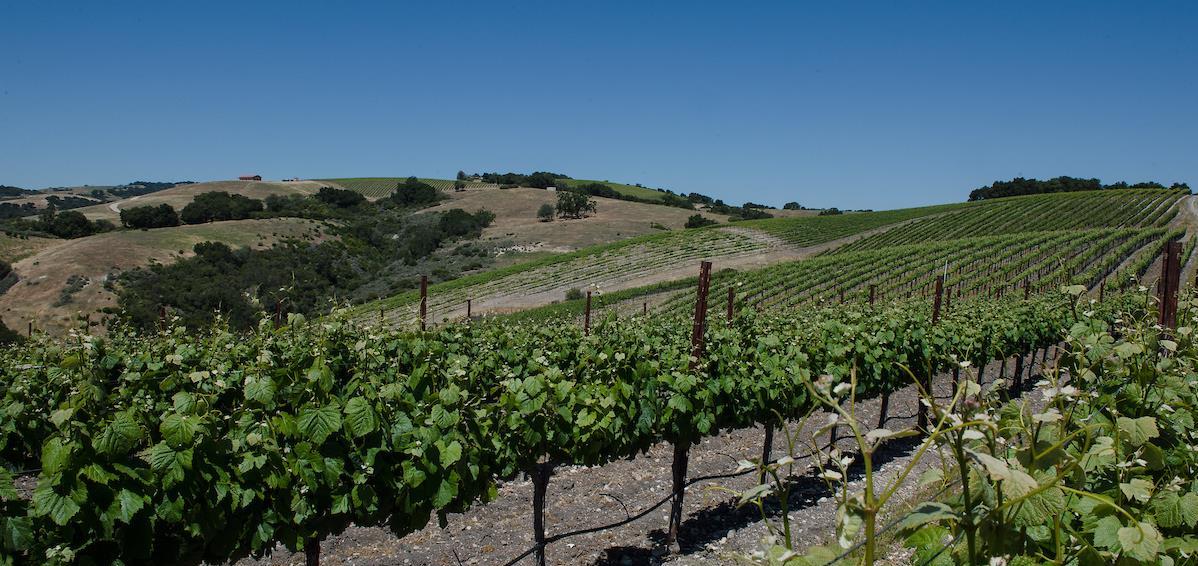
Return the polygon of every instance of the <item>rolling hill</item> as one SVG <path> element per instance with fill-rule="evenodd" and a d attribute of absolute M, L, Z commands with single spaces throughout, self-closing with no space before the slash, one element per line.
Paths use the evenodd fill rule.
<path fill-rule="evenodd" d="M 0 318 L 11 328 L 25 328 L 30 320 L 36 328 L 57 334 L 77 326 L 76 317 L 82 314 L 98 321 L 98 309 L 115 306 L 115 296 L 107 283 L 118 272 L 154 263 L 167 263 L 193 255 L 192 247 L 197 243 L 208 241 L 222 242 L 234 246 L 267 247 L 285 237 L 320 239 L 321 227 L 317 221 L 290 218 L 233 221 L 148 230 L 117 231 L 71 240 L 39 241 L 41 249 L 12 264 L 21 281 L 0 296 Z"/>
<path fill-rule="evenodd" d="M 1068 193 L 1007 198 L 887 211 L 740 222 L 728 227 L 649 236 L 634 242 L 583 249 L 569 255 L 520 265 L 430 288 L 429 308 L 434 321 L 463 316 L 466 298 L 473 301 L 473 313 L 507 314 L 531 309 L 538 312 L 519 315 L 524 319 L 581 312 L 579 301 L 558 305 L 568 289 L 591 289 L 613 295 L 598 306 L 637 311 L 645 301 L 667 310 L 686 309 L 690 289 L 679 281 L 692 279 L 698 259 L 712 260 L 717 270 L 730 269 L 713 278 L 713 293 L 720 297 L 730 286 L 740 290 L 744 304 L 788 306 L 837 302 L 842 296 L 859 301 L 874 284 L 879 298 L 901 298 L 926 292 L 936 266 L 964 265 L 948 282 L 963 294 L 994 293 L 1000 286 L 1017 293 L 1026 280 L 1040 289 L 1073 281 L 1093 287 L 1114 274 L 1154 277 L 1154 259 L 1166 240 L 1180 238 L 1187 241 L 1187 260 L 1195 246 L 1188 231 L 1198 224 L 1193 197 L 1174 190 L 1129 190 Z M 364 321 L 384 310 L 386 320 L 408 325 L 415 323 L 416 294 L 409 293 L 362 307 Z M 1198 262 L 1187 261 L 1187 275 Z"/>
<path fill-rule="evenodd" d="M 83 207 L 76 210 L 93 220 L 106 219 L 118 224 L 120 209 L 141 206 L 156 206 L 160 204 L 169 204 L 177 210 L 181 209 L 192 201 L 196 195 L 207 192 L 222 191 L 257 199 L 262 199 L 271 195 L 302 194 L 314 194 L 323 184 L 311 181 L 289 182 L 231 181 L 213 181 L 184 185 L 142 196 L 133 197 L 93 206 Z"/>

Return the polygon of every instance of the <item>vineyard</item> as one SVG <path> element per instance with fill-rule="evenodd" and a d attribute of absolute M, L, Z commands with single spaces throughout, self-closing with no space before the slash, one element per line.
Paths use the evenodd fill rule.
<path fill-rule="evenodd" d="M 545 304 L 562 299 L 569 288 L 604 289 L 613 283 L 670 275 L 682 266 L 691 266 L 702 258 L 719 257 L 725 260 L 754 256 L 766 248 L 769 242 L 738 231 L 706 229 L 662 233 L 622 240 L 612 244 L 598 246 L 467 277 L 432 286 L 427 304 L 430 320 L 440 321 L 444 318 L 462 316 L 468 298 L 480 312 L 492 306 L 510 306 L 521 301 L 532 305 Z M 364 319 L 373 320 L 382 312 L 385 320 L 393 324 L 408 325 L 415 323 L 419 296 L 415 291 L 366 305 L 358 309 Z"/>
<path fill-rule="evenodd" d="M 402 538 L 434 524 L 453 525 L 471 508 L 486 507 L 522 475 L 531 479 L 529 544 L 485 558 L 485 563 L 545 563 L 545 550 L 577 536 L 661 517 L 662 548 L 677 553 L 684 526 L 691 456 L 728 431 L 764 430 L 756 453 L 731 455 L 737 468 L 718 477 L 756 478 L 731 500 L 759 512 L 770 542 L 730 558 L 753 564 L 873 563 L 887 553 L 918 564 L 1057 563 L 1193 564 L 1198 557 L 1197 431 L 1197 295 L 1179 292 L 1180 274 L 1194 247 L 1174 222 L 1179 194 L 1166 191 L 1108 192 L 746 223 L 737 227 L 665 232 L 586 249 L 435 285 L 424 298 L 415 292 L 310 320 L 298 315 L 264 319 L 252 333 L 234 333 L 219 325 L 199 332 L 165 323 L 156 333 L 114 328 L 103 338 L 80 331 L 63 340 L 39 334 L 0 353 L 0 563 L 220 563 L 287 549 L 319 564 L 322 544 L 351 527 L 377 527 Z M 660 501 L 620 501 L 624 514 L 547 527 L 546 489 L 561 470 L 636 459 L 666 443 L 671 453 Z M 681 277 L 662 266 L 693 265 L 704 257 L 751 258 L 781 244 L 808 247 L 888 226 L 874 244 L 744 271 L 703 266 L 698 277 Z M 787 507 L 799 476 L 825 484 L 836 511 L 833 541 L 796 539 Z M 577 284 L 593 289 L 640 279 L 648 284 L 589 296 L 581 324 L 577 300 L 475 322 L 447 316 L 479 297 L 520 297 L 546 305 Z M 894 495 L 925 457 L 936 461 L 919 476 L 924 498 L 905 502 Z M 902 438 L 909 456 L 881 476 L 876 451 Z M 886 429 L 890 410 L 913 414 L 911 428 Z M 600 311 L 639 301 L 646 307 L 606 317 Z M 880 408 L 866 423 L 857 407 L 867 400 Z M 438 324 L 417 331 L 421 305 Z M 979 370 L 998 365 L 997 379 L 984 384 Z M 1063 220 L 1043 231 L 1045 209 Z M 1159 280 L 1154 293 L 1138 281 Z"/>
<path fill-rule="evenodd" d="M 401 177 L 389 178 L 369 177 L 371 178 L 346 178 L 320 179 L 316 180 L 335 184 L 343 188 L 357 192 L 370 199 L 385 198 L 395 191 L 398 184 L 402 183 L 406 179 Z M 430 185 L 439 190 L 448 192 L 454 190 L 455 181 L 442 179 L 418 178 L 419 181 Z M 466 188 L 498 188 L 492 184 L 473 181 L 464 181 Z"/>
<path fill-rule="evenodd" d="M 858 395 L 874 395 L 908 382 L 902 364 L 935 374 L 956 359 L 982 360 L 1055 343 L 1071 312 L 1057 296 L 1020 303 L 973 302 L 951 311 L 933 328 L 927 305 L 892 306 L 876 311 L 826 309 L 803 315 L 743 316 L 729 326 L 709 325 L 705 339 L 708 363 L 694 365 L 690 323 L 677 319 L 609 325 L 588 336 L 575 326 L 453 326 L 432 334 L 402 334 L 340 322 L 311 323 L 297 319 L 278 331 L 266 323 L 250 337 L 215 331 L 197 338 L 178 329 L 148 337 L 117 333 L 106 342 L 87 337 L 67 344 L 36 343 L 4 353 L 5 419 L 0 455 L 13 466 L 42 468 L 27 516 L 11 497 L 7 525 L 14 551 L 33 544 L 74 549 L 99 559 L 176 559 L 196 552 L 213 559 L 266 550 L 275 540 L 293 548 L 308 545 L 348 524 L 388 524 L 399 533 L 423 526 L 431 515 L 487 500 L 495 478 L 538 469 L 542 462 L 594 465 L 632 455 L 663 438 L 683 448 L 722 429 L 799 417 L 816 407 L 808 387 L 811 376 L 829 374 L 844 382 L 853 367 Z"/>
<path fill-rule="evenodd" d="M 967 204 L 948 204 L 927 207 L 875 212 L 847 213 L 838 215 L 771 219 L 742 222 L 739 226 L 760 230 L 779 238 L 794 246 L 806 247 L 923 217 L 932 216 L 972 206 Z"/>
<path fill-rule="evenodd" d="M 1177 202 L 1186 192 L 1171 190 L 1139 190 L 1125 191 L 1111 190 L 1008 198 L 970 204 L 934 217 L 927 217 L 844 246 L 836 251 L 845 252 L 875 249 L 886 246 L 894 246 L 978 236 L 999 235 L 1040 230 L 1079 230 L 1099 228 L 1121 228 L 1165 226 L 1178 214 Z"/>

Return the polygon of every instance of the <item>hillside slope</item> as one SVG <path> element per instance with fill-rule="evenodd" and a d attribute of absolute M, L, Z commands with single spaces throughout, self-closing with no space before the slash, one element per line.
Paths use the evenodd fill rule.
<path fill-rule="evenodd" d="M 83 313 L 98 321 L 98 309 L 115 306 L 115 295 L 106 283 L 116 273 L 156 262 L 167 263 L 193 255 L 192 246 L 203 241 L 222 242 L 234 247 L 249 246 L 264 248 L 284 238 L 320 238 L 320 225 L 316 221 L 286 218 L 277 219 L 232 221 L 150 230 L 117 231 L 71 240 L 58 240 L 12 265 L 20 281 L 0 297 L 0 318 L 11 328 L 25 329 L 30 320 L 38 328 L 57 333 L 76 326 L 75 317 Z M 64 290 L 72 287 L 67 281 L 76 280 L 77 291 L 64 297 Z"/>
<path fill-rule="evenodd" d="M 533 250 L 556 251 L 570 251 L 593 245 L 608 243 L 622 239 L 661 231 L 654 224 L 671 229 L 682 229 L 690 215 L 698 214 L 720 222 L 727 222 L 727 216 L 677 208 L 596 197 L 597 208 L 595 213 L 585 218 L 542 222 L 537 217 L 538 208 L 544 204 L 554 205 L 558 199 L 555 192 L 531 188 L 510 189 L 471 189 L 447 193 L 450 199 L 427 211 L 442 211 L 458 207 L 472 212 L 481 208 L 496 213 L 495 221 L 483 233 L 484 240 L 504 241 Z"/>
<path fill-rule="evenodd" d="M 232 181 L 213 181 L 180 186 L 150 194 L 77 209 L 91 220 L 106 219 L 119 224 L 120 209 L 141 206 L 156 206 L 160 204 L 169 204 L 178 211 L 192 202 L 196 195 L 208 192 L 222 191 L 262 200 L 269 195 L 313 194 L 326 184 L 312 181 L 286 182 Z"/>
<path fill-rule="evenodd" d="M 592 289 L 607 293 L 662 283 L 693 275 L 695 264 L 701 260 L 715 261 L 719 269 L 754 269 L 811 256 L 893 225 L 942 210 L 938 207 L 820 217 L 811 216 L 736 223 L 728 226 L 651 234 L 615 243 L 584 248 L 571 253 L 537 260 L 436 285 L 431 288 L 429 306 L 432 320 L 452 319 L 464 315 L 466 300 L 473 300 L 472 314 L 486 312 L 506 313 L 545 305 L 562 300 L 569 289 Z M 387 320 L 400 325 L 415 324 L 416 293 L 406 293 L 360 307 L 363 316 L 377 317 L 381 309 Z M 656 209 L 669 211 L 669 207 L 652 206 Z"/>

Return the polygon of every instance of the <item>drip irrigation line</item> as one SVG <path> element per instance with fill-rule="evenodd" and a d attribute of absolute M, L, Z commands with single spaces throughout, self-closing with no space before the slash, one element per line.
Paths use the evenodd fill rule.
<path fill-rule="evenodd" d="M 636 521 L 646 516 L 674 498 L 674 493 L 670 493 L 665 497 L 649 507 L 633 515 L 626 516 L 626 518 L 611 524 L 574 530 L 547 537 L 544 543 L 545 547 L 554 542 L 581 535 L 594 533 L 619 527 Z M 720 479 L 727 479 L 746 475 L 752 472 L 757 472 L 759 468 L 751 468 L 746 470 L 707 475 L 689 479 L 683 486 L 684 490 L 696 483 Z M 534 545 L 503 565 L 506 566 L 513 566 L 537 550 L 538 546 Z M 805 454 L 801 459 L 811 458 L 818 454 L 823 454 L 823 450 L 831 447 L 833 443 L 828 443 L 818 450 Z M 779 460 L 771 460 L 771 465 Z"/>

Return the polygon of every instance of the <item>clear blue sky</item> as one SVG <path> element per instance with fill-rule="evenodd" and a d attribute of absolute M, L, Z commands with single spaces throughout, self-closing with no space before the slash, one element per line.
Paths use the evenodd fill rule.
<path fill-rule="evenodd" d="M 1194 2 L 788 2 L 784 3 L 622 2 L 142 2 L 42 2 L 7 0 L 0 4 L 0 184 L 36 187 L 152 180 L 212 180 L 255 171 L 268 178 L 409 175 L 450 177 L 457 171 L 558 171 L 580 178 L 608 179 L 705 193 L 728 200 L 877 209 L 962 200 L 971 188 L 1015 176 L 1074 175 L 1114 180 L 1198 183 L 1198 12 Z"/>

